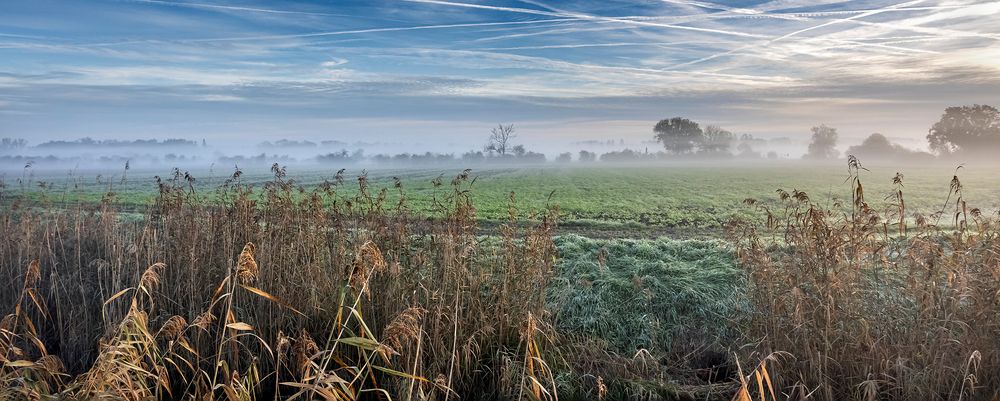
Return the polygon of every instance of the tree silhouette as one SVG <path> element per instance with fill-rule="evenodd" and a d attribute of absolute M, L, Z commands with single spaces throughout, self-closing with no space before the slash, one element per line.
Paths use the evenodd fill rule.
<path fill-rule="evenodd" d="M 701 152 L 709 154 L 728 154 L 732 145 L 736 138 L 735 134 L 716 125 L 706 125 L 703 131 L 703 139 L 699 147 Z"/>
<path fill-rule="evenodd" d="M 857 157 L 863 160 L 901 160 L 903 159 L 916 161 L 923 160 L 928 160 L 933 158 L 932 154 L 912 150 L 898 144 L 891 142 L 888 138 L 881 134 L 877 133 L 873 133 L 860 144 L 848 148 L 846 153 Z"/>
<path fill-rule="evenodd" d="M 18 150 L 26 147 L 27 143 L 26 139 L 18 138 L 5 138 L 0 139 L 0 150 Z"/>
<path fill-rule="evenodd" d="M 945 155 L 960 152 L 983 152 L 997 150 L 1000 146 L 1000 111 L 990 105 L 977 105 L 948 107 L 938 122 L 933 125 L 929 131 L 927 137 L 931 150 L 940 155 Z"/>
<path fill-rule="evenodd" d="M 505 125 L 499 123 L 498 127 L 492 129 L 490 138 L 486 150 L 495 151 L 502 156 L 506 155 L 510 146 L 510 142 L 516 135 L 514 132 L 514 128 L 513 124 Z"/>
<path fill-rule="evenodd" d="M 829 127 L 824 124 L 817 127 L 812 127 L 812 136 L 811 141 L 808 147 L 808 151 L 805 157 L 809 159 L 815 159 L 820 160 L 837 158 L 840 154 L 836 149 L 838 134 L 835 128 Z"/>
<path fill-rule="evenodd" d="M 682 117 L 673 117 L 675 118 L 660 120 L 654 127 L 654 138 L 662 143 L 667 152 L 675 154 L 684 154 L 692 152 L 695 148 L 703 142 L 703 132 L 698 123 Z"/>

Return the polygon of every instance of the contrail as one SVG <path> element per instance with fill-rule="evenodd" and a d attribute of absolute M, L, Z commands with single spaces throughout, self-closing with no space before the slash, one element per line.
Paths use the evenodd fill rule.
<path fill-rule="evenodd" d="M 476 27 L 520 25 L 581 21 L 580 19 L 568 18 L 551 19 L 524 21 L 513 21 L 491 22 L 447 24 L 375 28 L 335 31 L 318 32 L 298 34 L 217 38 L 189 39 L 170 41 L 178 43 L 195 43 L 228 42 L 303 38 L 346 35 L 370 33 L 425 30 Z M 158 40 L 126 40 L 128 41 L 74 44 L 70 46 L 76 48 L 103 47 L 109 47 L 143 43 L 162 42 Z M 9 36 L 16 37 L 20 35 L 8 35 L 0 34 L 0 36 Z M 16 47 L 22 47 L 27 45 L 20 44 Z M 44 45 L 35 45 L 36 48 Z"/>
<path fill-rule="evenodd" d="M 783 35 L 767 42 L 769 44 L 789 38 L 797 35 L 806 32 L 837 24 L 886 12 L 896 8 L 905 7 L 926 1 L 924 0 L 915 0 L 905 3 L 900 3 L 896 5 L 880 9 L 871 10 L 857 15 L 842 19 L 837 19 L 821 24 L 806 28 Z"/>
<path fill-rule="evenodd" d="M 373 28 L 352 30 L 318 32 L 298 34 L 235 37 L 174 40 L 170 42 L 185 43 L 234 42 L 238 41 L 261 40 L 287 39 L 332 36 L 371 33 L 422 30 L 445 29 L 455 28 L 535 24 L 559 22 L 581 21 L 578 19 L 566 18 L 540 20 L 470 23 L 427 25 L 399 27 Z M 159 40 L 126 40 L 128 41 L 77 44 L 72 46 L 81 48 L 92 47 L 107 47 L 143 43 L 162 42 Z"/>
<path fill-rule="evenodd" d="M 520 2 L 533 5 L 547 9 L 551 11 L 558 12 L 565 12 L 565 10 L 558 9 L 537 1 L 531 0 L 519 0 Z"/>
<path fill-rule="evenodd" d="M 795 79 L 779 76 L 763 76 L 702 71 L 690 71 L 682 70 L 616 66 L 589 64 L 582 64 L 559 60 L 555 60 L 543 57 L 518 55 L 506 53 L 497 53 L 485 51 L 464 50 L 428 49 L 399 48 L 394 50 L 404 54 L 411 53 L 474 56 L 478 58 L 489 57 L 501 60 L 526 64 L 536 69 L 568 72 L 577 74 L 598 71 L 609 71 L 655 77 L 661 77 L 665 74 L 696 76 L 705 76 L 731 79 L 750 80 L 762 82 L 787 82 Z"/>
<path fill-rule="evenodd" d="M 771 18 L 789 20 L 801 20 L 805 19 L 799 16 L 765 12 L 757 9 L 739 8 L 698 1 L 668 0 L 661 0 L 661 2 L 673 4 L 687 5 L 710 10 L 732 13 L 731 17 L 750 17 Z M 709 14 L 715 16 L 719 16 L 719 13 Z"/>
<path fill-rule="evenodd" d="M 870 9 L 848 10 L 823 11 L 807 12 L 775 13 L 771 13 L 771 15 L 810 17 L 816 17 L 864 13 L 876 11 L 880 13 L 885 12 L 923 11 L 947 10 L 968 8 L 975 5 L 970 4 L 964 5 L 953 5 L 931 6 L 909 7 L 904 7 L 888 9 Z"/>
<path fill-rule="evenodd" d="M 698 1 L 672 0 L 659 0 L 665 3 L 687 5 L 712 10 L 729 12 L 733 14 L 714 13 L 700 15 L 706 19 L 745 18 L 770 18 L 792 20 L 805 20 L 811 18 L 843 15 L 860 14 L 875 11 L 880 13 L 885 12 L 926 11 L 959 9 L 977 6 L 974 4 L 946 5 L 907 7 L 903 7 L 888 9 L 866 9 L 844 10 L 797 12 L 773 12 L 774 8 L 738 8 Z M 672 17 L 645 17 L 655 19 Z"/>
<path fill-rule="evenodd" d="M 494 47 L 471 49 L 469 50 L 484 51 L 515 50 L 534 50 L 549 49 L 572 48 L 607 47 L 632 46 L 674 47 L 693 44 L 704 45 L 727 43 L 723 41 L 692 40 L 686 41 L 660 42 L 626 42 L 604 43 L 592 43 L 553 45 L 520 46 L 506 47 Z M 900 41 L 900 43 L 906 43 L 906 41 Z"/>
<path fill-rule="evenodd" d="M 950 38 L 978 38 L 1000 40 L 1000 34 L 973 32 L 934 27 L 930 27 L 913 25 L 902 25 L 884 22 L 875 22 L 856 20 L 852 20 L 851 23 L 868 26 L 887 28 L 898 30 L 903 30 L 934 35 L 936 36 Z"/>
<path fill-rule="evenodd" d="M 611 17 L 596 16 L 587 14 L 575 13 L 554 12 L 514 7 L 507 7 L 475 4 L 438 0 L 402 0 L 408 2 L 441 5 L 518 13 L 527 14 L 540 15 L 552 17 L 573 18 L 584 20 L 589 20 L 615 22 L 640 26 L 656 27 L 718 34 L 754 38 L 767 38 L 767 36 L 755 34 L 725 30 L 678 25 L 647 22 Z"/>
<path fill-rule="evenodd" d="M 619 43 L 601 43 L 579 44 L 555 45 L 522 46 L 510 47 L 500 47 L 471 49 L 474 50 L 494 51 L 499 50 L 532 50 L 553 49 L 576 48 L 609 47 L 632 46 L 675 46 L 688 43 L 684 42 L 621 42 Z"/>
<path fill-rule="evenodd" d="M 180 7 L 184 7 L 227 10 L 234 11 L 242 11 L 262 13 L 279 14 L 305 15 L 322 16 L 360 17 L 356 15 L 301 11 L 283 10 L 269 9 L 249 7 L 220 5 L 216 4 L 179 2 L 160 0 L 129 0 L 127 1 L 142 3 L 159 4 Z"/>
<path fill-rule="evenodd" d="M 27 39 L 46 39 L 48 38 L 42 36 L 28 35 L 14 34 L 4 33 L 0 33 L 0 37 L 9 37 Z"/>
<path fill-rule="evenodd" d="M 892 50 L 897 52 L 908 53 L 940 54 L 941 52 L 929 50 L 917 49 L 891 45 L 897 43 L 908 43 L 914 41 L 880 42 L 875 42 L 873 43 L 854 40 L 842 39 L 828 39 L 820 38 L 819 40 L 831 41 L 844 43 L 844 45 L 833 46 L 828 48 L 853 48 L 868 47 L 881 48 L 887 50 Z"/>
<path fill-rule="evenodd" d="M 620 26 L 605 26 L 603 27 L 586 28 L 578 27 L 573 27 L 552 29 L 536 32 L 509 34 L 486 37 L 479 38 L 469 41 L 472 42 L 480 42 L 529 37 L 547 35 L 586 32 L 594 32 L 624 29 Z"/>
<path fill-rule="evenodd" d="M 837 19 L 820 24 L 801 29 L 769 40 L 761 43 L 749 44 L 721 53 L 715 54 L 695 60 L 675 65 L 674 68 L 697 64 L 715 59 L 721 57 L 732 55 L 747 49 L 759 47 L 765 47 L 777 42 L 796 36 L 803 33 L 833 25 L 852 21 L 858 19 L 886 12 L 920 3 L 926 0 L 915 0 L 879 9 L 871 10 L 847 18 Z"/>
<path fill-rule="evenodd" d="M 184 40 L 180 42 L 204 42 L 227 41 L 256 40 L 263 40 L 316 37 L 342 35 L 385 32 L 440 29 L 511 25 L 533 24 L 557 22 L 576 21 L 580 19 L 566 18 L 524 21 L 498 22 L 469 23 L 451 24 L 426 25 L 403 27 L 393 27 L 321 32 L 298 34 L 259 36 L 253 36 L 222 38 L 215 38 Z"/>

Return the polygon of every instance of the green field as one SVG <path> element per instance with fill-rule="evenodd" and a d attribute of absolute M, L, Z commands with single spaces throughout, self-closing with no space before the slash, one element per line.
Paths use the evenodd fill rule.
<path fill-rule="evenodd" d="M 519 392 L 528 374 L 565 400 L 730 400 L 739 388 L 738 372 L 762 372 L 786 395 L 796 387 L 827 388 L 826 400 L 877 398 L 848 398 L 874 374 L 888 378 L 877 400 L 967 399 L 963 383 L 957 397 L 935 397 L 972 378 L 983 384 L 978 394 L 997 395 L 1000 358 L 995 345 L 1000 332 L 995 223 L 1000 199 L 1000 179 L 988 167 L 959 169 L 960 189 L 953 182 L 954 166 L 870 167 L 851 177 L 845 165 L 689 165 L 489 168 L 449 184 L 462 170 L 347 170 L 331 192 L 320 191 L 337 171 L 292 170 L 278 177 L 268 171 L 246 171 L 232 187 L 221 173 L 192 171 L 195 181 L 179 178 L 159 203 L 155 175 L 165 172 L 130 171 L 126 180 L 116 173 L 7 174 L 0 192 L 0 270 L 10 288 L 0 293 L 9 306 L 33 298 L 25 277 L 49 278 L 39 289 L 80 288 L 50 292 L 59 316 L 46 331 L 72 363 L 70 374 L 103 369 L 101 355 L 111 355 L 120 345 L 106 346 L 93 340 L 107 330 L 106 321 L 94 318 L 123 305 L 115 296 L 144 281 L 160 282 L 163 301 L 149 315 L 162 332 L 171 313 L 193 322 L 210 315 L 231 316 L 216 333 L 252 329 L 278 348 L 294 323 L 300 325 L 300 344 L 329 335 L 317 322 L 332 321 L 351 290 L 364 311 L 356 333 L 380 333 L 402 352 L 417 352 L 391 361 L 395 370 L 445 378 L 454 365 L 463 368 L 449 388 L 460 394 Z M 894 191 L 903 190 L 908 218 L 946 211 L 930 221 L 947 229 L 914 224 L 905 235 L 895 235 Z M 236 300 L 236 288 L 246 288 L 238 308 L 228 309 L 208 283 L 254 280 L 261 288 L 232 285 L 225 297 Z M 725 233 L 724 226 L 735 218 L 763 221 L 762 206 L 776 213 L 776 224 L 735 224 L 745 229 Z M 950 230 L 958 199 L 969 202 L 965 230 Z M 558 204 L 562 215 L 555 230 L 532 214 Z M 806 192 L 811 202 L 780 200 L 778 190 Z M 858 178 L 870 208 L 851 203 Z M 410 323 L 409 346 L 388 329 Z M 516 370 L 525 360 L 546 362 L 549 370 Z M 202 352 L 223 355 L 218 339 L 203 342 Z M 203 357 L 194 378 L 209 375 L 216 367 Z M 263 363 L 258 350 L 247 348 L 245 363 Z M 344 344 L 374 344 L 377 340 L 349 336 Z M 359 196 L 359 182 L 367 182 L 367 195 Z M 205 333 L 195 323 L 187 324 L 199 336 Z M 511 192 L 517 212 L 510 217 Z"/>
<path fill-rule="evenodd" d="M 776 189 L 805 191 L 815 201 L 829 206 L 836 202 L 849 203 L 851 194 L 846 166 L 836 165 L 817 166 L 794 162 L 784 164 L 740 166 L 679 165 L 500 168 L 473 171 L 472 193 L 480 220 L 486 223 L 506 219 L 510 193 L 515 192 L 519 211 L 542 210 L 547 204 L 561 207 L 561 226 L 563 231 L 602 237 L 709 237 L 717 235 L 722 225 L 734 217 L 759 217 L 759 213 L 742 204 L 745 198 L 754 198 L 771 207 L 779 205 Z M 159 171 L 128 172 L 127 180 L 121 180 L 121 172 L 105 173 L 98 178 L 98 173 L 36 173 L 29 175 L 7 173 L 5 191 L 9 198 L 23 197 L 57 206 L 71 205 L 77 202 L 98 202 L 109 190 L 116 193 L 115 201 L 126 210 L 141 211 L 156 195 L 155 175 L 168 176 L 170 170 Z M 873 207 L 882 208 L 893 191 L 892 179 L 897 172 L 904 174 L 903 189 L 909 217 L 918 212 L 927 215 L 943 209 L 949 198 L 949 184 L 956 169 L 945 166 L 918 166 L 900 167 L 876 166 L 860 172 L 867 200 Z M 387 198 L 394 203 L 398 198 L 393 177 L 400 178 L 408 207 L 417 214 L 429 213 L 434 196 L 446 190 L 450 179 L 461 171 L 457 169 L 426 169 L 422 170 L 373 170 L 367 173 L 372 188 L 387 189 Z M 1000 179 L 989 166 L 967 166 L 957 170 L 969 208 L 977 207 L 987 214 L 1000 209 Z M 335 177 L 335 170 L 297 169 L 291 166 L 287 176 L 307 189 Z M 210 196 L 213 188 L 221 184 L 227 175 L 217 171 L 195 171 L 195 191 L 202 196 Z M 258 187 L 273 178 L 268 171 L 246 171 L 241 179 Z M 352 169 L 345 171 L 342 191 L 346 195 L 357 189 L 355 178 L 364 170 Z M 436 188 L 431 181 L 440 176 L 443 186 Z"/>

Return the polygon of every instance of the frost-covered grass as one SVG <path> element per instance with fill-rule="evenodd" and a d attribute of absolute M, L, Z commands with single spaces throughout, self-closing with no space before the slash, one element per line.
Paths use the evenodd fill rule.
<path fill-rule="evenodd" d="M 655 354 L 665 354 L 707 345 L 727 338 L 741 303 L 741 273 L 736 267 L 732 252 L 722 242 L 712 241 L 658 239 L 654 240 L 619 239 L 615 240 L 596 240 L 574 235 L 565 235 L 556 239 L 560 257 L 555 278 L 549 288 L 549 308 L 554 315 L 557 329 L 563 333 L 598 338 L 607 342 L 612 351 L 630 355 L 643 348 Z"/>

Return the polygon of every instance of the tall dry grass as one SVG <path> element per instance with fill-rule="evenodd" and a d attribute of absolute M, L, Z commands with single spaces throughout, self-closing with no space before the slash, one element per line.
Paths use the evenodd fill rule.
<path fill-rule="evenodd" d="M 251 185 L 238 170 L 222 185 L 206 193 L 181 170 L 157 180 L 159 196 L 143 214 L 124 214 L 110 191 L 99 204 L 54 209 L 45 198 L 31 205 L 0 191 L 0 309 L 0 399 L 223 400 L 362 400 L 557 399 L 918 400 L 993 400 L 1000 388 L 1000 238 L 996 217 L 968 206 L 956 175 L 940 213 L 920 217 L 906 207 L 904 177 L 894 176 L 895 192 L 872 203 L 863 185 L 864 169 L 852 158 L 850 200 L 824 207 L 801 191 L 779 191 L 779 208 L 747 200 L 765 216 L 764 223 L 735 222 L 729 227 L 741 271 L 683 273 L 686 269 L 666 269 L 613 281 L 640 260 L 628 253 L 679 251 L 643 246 L 595 250 L 593 264 L 601 272 L 601 293 L 634 288 L 647 305 L 664 309 L 665 332 L 694 338 L 648 336 L 633 342 L 627 328 L 582 330 L 549 314 L 579 285 L 587 289 L 595 283 L 552 284 L 556 252 L 552 239 L 556 209 L 524 213 L 511 193 L 508 220 L 489 236 L 479 236 L 468 171 L 447 182 L 437 178 L 431 215 L 410 213 L 401 181 L 390 189 L 371 189 L 365 175 L 349 181 L 341 173 L 316 188 L 302 188 L 277 164 L 269 181 Z M 688 312 L 709 300 L 746 316 L 725 321 L 727 335 L 711 339 L 702 322 L 670 318 L 674 307 Z M 674 290 L 645 276 L 682 283 L 714 277 L 718 288 L 747 284 L 744 292 L 705 290 L 685 303 L 654 299 Z M 676 344 L 709 344 L 711 348 L 682 353 Z M 732 263 L 703 248 L 716 265 Z M 564 295 L 545 299 L 553 287 Z M 727 347 L 722 339 L 742 339 Z M 604 320 L 592 327 L 612 327 Z"/>
<path fill-rule="evenodd" d="M 996 217 L 967 206 L 957 172 L 941 211 L 928 216 L 907 214 L 903 175 L 892 177 L 896 190 L 885 198 L 885 207 L 875 207 L 863 184 L 864 168 L 852 157 L 849 161 L 851 192 L 849 200 L 825 208 L 801 191 L 778 191 L 783 204 L 777 211 L 749 198 L 746 203 L 759 208 L 766 217 L 765 225 L 738 221 L 730 227 L 741 263 L 749 278 L 748 294 L 753 310 L 742 330 L 757 356 L 781 352 L 789 354 L 768 365 L 775 386 L 790 400 L 994 400 L 1000 393 L 1000 234 Z"/>
<path fill-rule="evenodd" d="M 8 199 L 0 213 L 0 277 L 7 283 L 0 293 L 0 306 L 14 312 L 4 319 L 0 339 L 2 393 L 36 399 L 54 396 L 75 399 L 147 400 L 152 399 L 326 399 L 557 399 L 546 359 L 544 293 L 556 257 L 551 238 L 556 210 L 531 215 L 518 211 L 511 194 L 510 220 L 500 228 L 499 237 L 479 237 L 467 170 L 448 183 L 437 179 L 432 218 L 417 218 L 408 210 L 401 182 L 396 184 L 399 202 L 387 203 L 388 189 L 371 190 L 364 175 L 351 183 L 340 172 L 331 180 L 308 191 L 287 176 L 283 167 L 273 166 L 274 178 L 258 186 L 243 182 L 240 170 L 211 193 L 196 192 L 195 177 L 179 171 L 157 180 L 159 193 L 154 204 L 141 216 L 122 215 L 116 207 L 115 193 L 108 193 L 100 205 L 60 209 Z"/>

